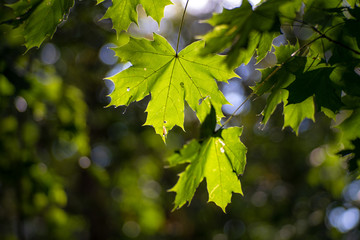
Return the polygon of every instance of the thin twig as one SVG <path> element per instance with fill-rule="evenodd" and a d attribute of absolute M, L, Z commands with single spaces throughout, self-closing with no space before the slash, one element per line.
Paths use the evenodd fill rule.
<path fill-rule="evenodd" d="M 346 45 L 340 42 L 329 37 L 324 33 L 323 33 L 315 27 L 313 26 L 312 25 L 312 29 L 317 33 L 323 38 L 327 39 L 327 40 L 336 44 L 356 54 L 360 55 L 360 52 L 354 49 L 353 49 Z"/>
<path fill-rule="evenodd" d="M 327 29 L 325 33 L 322 32 L 314 26 L 305 22 L 305 21 L 297 19 L 294 19 L 294 21 L 304 24 L 308 27 L 310 27 L 314 32 L 318 33 L 321 37 L 326 39 L 331 42 L 336 44 L 350 51 L 351 51 L 356 54 L 360 55 L 360 52 L 342 43 L 327 36 L 326 33 L 334 28 L 344 24 L 344 22 L 339 23 L 333 26 L 328 29 Z"/>
<path fill-rule="evenodd" d="M 230 121 L 235 115 L 238 110 L 250 99 L 251 99 L 252 96 L 256 94 L 253 92 L 242 102 L 230 116 L 222 125 L 218 130 L 219 132 L 219 130 L 224 128 Z"/>
<path fill-rule="evenodd" d="M 178 56 L 178 52 L 180 40 L 180 37 L 184 21 L 184 19 L 186 12 L 189 1 L 190 0 L 187 0 L 186 4 L 184 8 L 184 10 L 182 16 L 181 22 L 178 34 L 177 42 L 176 51 L 176 56 Z"/>

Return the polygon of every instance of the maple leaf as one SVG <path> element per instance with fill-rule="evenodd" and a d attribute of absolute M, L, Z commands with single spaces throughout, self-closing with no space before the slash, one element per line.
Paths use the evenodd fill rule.
<path fill-rule="evenodd" d="M 168 132 L 176 125 L 183 129 L 185 100 L 195 112 L 202 123 L 206 117 L 210 112 L 212 105 L 215 109 L 217 122 L 224 116 L 221 110 L 222 105 L 228 103 L 224 96 L 220 91 L 215 80 L 226 82 L 229 79 L 237 76 L 234 72 L 227 69 L 223 62 L 223 56 L 215 55 L 210 55 L 206 57 L 200 57 L 198 52 L 204 45 L 204 41 L 197 41 L 188 46 L 177 54 L 165 38 L 161 37 L 160 35 L 154 34 L 154 40 L 152 41 L 145 39 L 130 38 L 129 43 L 121 47 L 115 49 L 116 54 L 124 61 L 130 61 L 133 66 L 110 78 L 115 83 L 115 90 L 109 95 L 112 99 L 110 105 L 128 105 L 132 102 L 140 100 L 151 93 L 151 99 L 146 110 L 148 114 L 145 125 L 152 125 L 155 129 L 156 133 L 160 134 L 164 140 Z"/>
<path fill-rule="evenodd" d="M 339 110 L 342 105 L 341 98 L 341 91 L 330 79 L 330 75 L 334 68 L 326 67 L 322 67 L 297 75 L 295 81 L 286 88 L 290 91 L 288 101 L 290 103 L 298 103 L 303 101 L 309 97 L 315 95 L 315 101 L 318 105 L 318 107 L 324 107 L 329 109 L 335 113 Z"/>
<path fill-rule="evenodd" d="M 288 103 L 289 91 L 284 89 L 295 81 L 297 74 L 301 76 L 304 69 L 308 63 L 307 58 L 303 57 L 295 57 L 288 59 L 298 46 L 293 46 L 289 44 L 275 47 L 275 53 L 277 60 L 277 67 L 265 69 L 262 72 L 263 81 L 252 88 L 256 94 L 261 95 L 266 92 L 270 92 L 266 105 L 262 113 L 263 117 L 262 124 L 266 124 L 271 116 L 274 112 L 278 104 L 284 103 L 283 113 L 284 119 L 283 129 L 287 126 L 291 127 L 295 132 L 298 135 L 299 128 L 302 121 L 306 118 L 310 119 L 314 121 L 315 107 L 313 97 L 310 96 L 295 103 Z"/>
<path fill-rule="evenodd" d="M 338 0 L 304 0 L 305 12 L 304 16 L 304 20 L 306 23 L 310 23 L 314 25 L 319 24 L 323 26 L 332 26 L 332 22 L 337 15 L 335 11 L 334 10 L 340 6 Z"/>
<path fill-rule="evenodd" d="M 202 52 L 205 55 L 209 53 L 220 52 L 230 47 L 226 60 L 229 67 L 236 67 L 242 64 L 247 64 L 256 52 L 257 54 L 257 62 L 264 58 L 271 49 L 273 39 L 280 34 L 280 16 L 286 16 L 286 20 L 292 16 L 295 16 L 296 11 L 301 5 L 301 1 L 277 0 L 265 1 L 254 9 L 248 1 L 244 0 L 239 8 L 235 8 L 231 10 L 225 10 L 220 14 L 216 14 L 207 22 L 215 28 L 203 37 L 206 42 L 206 46 Z"/>
<path fill-rule="evenodd" d="M 8 6 L 12 8 L 19 21 L 16 25 L 23 21 L 24 31 L 25 45 L 28 50 L 34 47 L 39 47 L 45 39 L 49 37 L 51 38 L 55 32 L 58 25 L 64 21 L 70 9 L 74 4 L 74 0 L 43 0 L 45 1 L 34 0 L 30 1 L 26 0 L 22 0 Z"/>
<path fill-rule="evenodd" d="M 302 121 L 306 118 L 311 119 L 314 123 L 315 121 L 315 109 L 314 100 L 312 96 L 299 103 L 294 104 L 290 104 L 284 103 L 285 106 L 283 111 L 284 117 L 284 123 L 283 127 L 284 129 L 286 126 L 290 126 L 295 132 L 297 136 L 298 134 L 300 125 Z"/>
<path fill-rule="evenodd" d="M 342 136 L 341 134 L 342 142 L 345 146 L 346 147 L 350 147 L 352 146 L 351 141 L 357 139 L 355 138 L 360 138 L 360 109 L 358 108 L 352 112 L 352 114 L 339 125 L 336 127 L 341 130 Z"/>
<path fill-rule="evenodd" d="M 339 125 L 337 127 L 341 133 L 341 137 L 340 135 L 342 146 L 343 144 L 344 149 L 338 153 L 344 156 L 349 154 L 348 165 L 350 172 L 359 171 L 360 146 L 360 108 L 356 108 L 352 113 L 352 114 Z M 359 177 L 359 172 L 357 174 Z"/>
<path fill-rule="evenodd" d="M 223 129 L 201 141 L 193 140 L 183 148 L 180 152 L 173 155 L 168 159 L 170 167 L 185 163 L 189 163 L 184 172 L 181 173 L 178 181 L 174 187 L 168 191 L 176 192 L 175 203 L 174 209 L 182 207 L 186 202 L 190 203 L 199 184 L 206 178 L 207 188 L 209 195 L 209 202 L 213 202 L 225 211 L 226 206 L 231 202 L 232 192 L 243 194 L 238 175 L 243 173 L 246 162 L 246 148 L 241 142 L 239 138 L 242 132 L 242 128 L 238 127 L 230 127 L 232 128 Z"/>
<path fill-rule="evenodd" d="M 358 177 L 359 175 L 359 171 L 358 173 L 359 168 L 360 152 L 360 138 L 358 138 L 350 142 L 353 144 L 353 148 L 348 148 L 343 150 L 337 153 L 344 157 L 345 156 L 347 156 L 348 170 L 351 173 L 356 173 Z"/>
<path fill-rule="evenodd" d="M 279 104 L 284 103 L 283 113 L 284 117 L 284 121 L 283 128 L 287 126 L 291 127 L 295 132 L 297 136 L 298 134 L 299 128 L 302 121 L 306 118 L 310 119 L 315 123 L 315 108 L 314 101 L 312 96 L 303 101 L 299 103 L 293 104 L 287 104 L 288 102 L 287 100 L 289 93 L 286 89 L 279 89 L 279 90 L 272 92 L 268 98 L 267 103 L 262 113 L 263 117 L 262 124 L 266 124 L 278 105 Z"/>
<path fill-rule="evenodd" d="M 164 9 L 166 5 L 172 4 L 171 0 L 155 0 L 157 1 L 149 0 L 113 0 L 113 6 L 109 7 L 102 19 L 111 18 L 113 23 L 113 27 L 117 32 L 118 35 L 122 30 L 127 30 L 131 22 L 137 23 L 138 19 L 138 15 L 136 9 L 136 8 L 140 3 L 147 14 L 150 16 L 160 24 L 160 22 L 164 15 Z M 98 5 L 105 0 L 97 0 Z"/>

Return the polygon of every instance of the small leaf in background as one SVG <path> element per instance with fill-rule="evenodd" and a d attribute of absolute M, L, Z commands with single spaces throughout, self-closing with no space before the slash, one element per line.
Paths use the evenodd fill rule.
<path fill-rule="evenodd" d="M 304 119 L 308 118 L 314 121 L 315 107 L 312 95 L 302 102 L 294 104 L 288 104 L 289 91 L 285 89 L 287 87 L 296 80 L 296 74 L 302 74 L 303 71 L 307 62 L 305 57 L 294 57 L 290 58 L 291 54 L 295 51 L 296 46 L 288 44 L 277 47 L 275 47 L 275 53 L 278 63 L 278 67 L 274 67 L 269 69 L 264 69 L 262 72 L 263 81 L 259 83 L 253 88 L 255 93 L 261 95 L 267 92 L 271 92 L 267 99 L 266 106 L 262 112 L 263 118 L 261 123 L 265 125 L 273 114 L 278 104 L 284 103 L 283 113 L 284 117 L 283 129 L 287 126 L 291 127 L 296 133 L 298 135 L 299 126 Z"/>
<path fill-rule="evenodd" d="M 256 52 L 257 54 L 257 62 L 263 59 L 271 49 L 273 39 L 280 34 L 280 22 L 279 11 L 286 11 L 289 16 L 295 15 L 296 9 L 301 7 L 301 1 L 278 0 L 266 1 L 261 4 L 254 9 L 248 1 L 244 0 L 239 8 L 235 8 L 231 10 L 225 10 L 220 14 L 215 15 L 207 22 L 215 28 L 203 37 L 207 45 L 201 53 L 205 55 L 209 53 L 221 52 L 228 48 L 230 48 L 225 61 L 230 68 L 234 68 L 242 64 L 247 64 Z M 289 13 L 292 10 L 294 14 Z"/>
<path fill-rule="evenodd" d="M 348 158 L 348 171 L 351 173 L 356 173 L 357 176 L 359 176 L 358 169 L 359 171 L 360 152 L 360 138 L 356 138 L 355 140 L 351 141 L 353 148 L 349 149 L 348 148 L 341 151 L 339 153 L 342 157 L 347 156 Z"/>
<path fill-rule="evenodd" d="M 280 89 L 279 91 L 273 92 L 268 96 L 266 105 L 264 109 L 261 114 L 263 115 L 263 118 L 261 122 L 262 124 L 266 125 L 269 120 L 271 116 L 274 112 L 278 104 L 288 101 L 286 100 L 288 96 L 288 91 L 284 89 Z"/>
<path fill-rule="evenodd" d="M 215 80 L 226 82 L 229 79 L 237 76 L 234 72 L 228 69 L 223 62 L 223 56 L 215 55 L 210 55 L 206 57 L 200 57 L 198 53 L 205 43 L 202 41 L 195 42 L 185 48 L 177 55 L 166 39 L 154 33 L 154 41 L 143 39 L 130 38 L 129 43 L 114 50 L 122 61 L 130 61 L 133 66 L 110 78 L 115 84 L 115 90 L 110 95 L 112 99 L 110 105 L 120 106 L 121 105 L 128 105 L 132 102 L 139 101 L 151 93 L 151 99 L 146 110 L 148 114 L 145 125 L 150 125 L 154 127 L 157 134 L 161 135 L 164 140 L 168 132 L 176 125 L 183 129 L 185 100 L 195 112 L 201 123 L 210 112 L 213 106 L 216 114 L 216 120 L 218 123 L 223 116 L 221 106 L 228 103 L 223 95 L 220 91 Z"/>
<path fill-rule="evenodd" d="M 299 103 L 311 96 L 315 95 L 315 101 L 318 106 L 318 108 L 323 107 L 327 108 L 331 110 L 335 113 L 339 110 L 342 105 L 341 98 L 341 91 L 330 79 L 330 75 L 334 68 L 325 67 L 321 67 L 314 70 L 308 71 L 302 74 L 298 74 L 295 81 L 286 88 L 289 92 L 288 104 Z"/>
<path fill-rule="evenodd" d="M 131 22 L 133 22 L 137 24 L 138 18 L 137 10 L 136 9 L 139 4 L 141 4 L 147 14 L 150 16 L 160 24 L 160 22 L 164 15 L 164 9 L 166 5 L 173 4 L 168 0 L 158 0 L 154 1 L 144 0 L 112 0 L 113 5 L 107 9 L 107 11 L 102 19 L 111 18 L 113 23 L 113 29 L 115 29 L 118 35 L 122 30 L 127 30 Z M 103 2 L 103 0 L 97 0 L 97 4 Z"/>
<path fill-rule="evenodd" d="M 358 178 L 360 176 L 359 172 L 360 144 L 360 112 L 358 107 L 357 109 L 353 111 L 351 115 L 346 119 L 337 127 L 341 132 L 340 138 L 344 149 L 338 153 L 343 156 L 349 156 L 348 161 L 348 169 L 351 173 L 355 173 Z"/>
<path fill-rule="evenodd" d="M 352 146 L 351 141 L 357 139 L 355 138 L 360 138 L 360 112 L 359 108 L 358 108 L 353 111 L 351 115 L 341 123 L 338 127 L 341 131 L 342 135 L 341 136 L 341 141 L 344 145 L 347 149 L 348 148 Z"/>
<path fill-rule="evenodd" d="M 302 102 L 294 104 L 285 105 L 283 112 L 284 116 L 284 122 L 283 127 L 290 126 L 296 133 L 297 136 L 298 134 L 299 128 L 302 121 L 306 118 L 311 119 L 314 123 L 315 121 L 315 107 L 313 97 L 311 96 Z"/>
<path fill-rule="evenodd" d="M 170 157 L 168 161 L 171 167 L 180 164 L 189 163 L 184 172 L 181 173 L 178 181 L 174 187 L 170 191 L 176 192 L 175 204 L 174 209 L 182 207 L 186 202 L 190 203 L 199 184 L 206 178 L 208 194 L 209 194 L 209 202 L 213 202 L 225 211 L 226 206 L 231 202 L 232 192 L 243 194 L 238 175 L 243 173 L 246 162 L 246 147 L 241 143 L 240 138 L 243 129 L 239 127 L 230 127 L 232 128 L 223 129 L 201 141 L 193 140 L 177 153 Z"/>
<path fill-rule="evenodd" d="M 262 78 L 261 82 L 256 83 L 256 85 L 252 88 L 255 94 L 260 96 L 267 92 L 274 92 L 278 90 L 286 87 L 290 84 L 295 80 L 295 74 L 303 72 L 308 58 L 302 57 L 294 57 L 285 62 L 278 62 L 286 58 L 284 54 L 279 57 L 277 50 L 275 53 L 277 57 L 278 61 L 277 66 L 275 67 L 263 69 L 261 70 Z M 289 50 L 284 49 L 286 54 Z M 275 49 L 280 51 L 280 48 Z"/>
<path fill-rule="evenodd" d="M 317 24 L 324 26 L 331 26 L 333 21 L 337 16 L 336 12 L 334 12 L 335 9 L 339 9 L 341 13 L 341 2 L 337 0 L 304 0 L 305 10 L 304 18 L 304 22 L 312 24 L 315 26 Z"/>
<path fill-rule="evenodd" d="M 8 6 L 13 9 L 17 19 L 23 20 L 24 31 L 25 45 L 28 50 L 34 47 L 39 47 L 45 39 L 52 38 L 55 32 L 58 25 L 64 21 L 69 13 L 70 9 L 74 4 L 74 0 L 54 0 L 34 1 L 21 0 Z"/>

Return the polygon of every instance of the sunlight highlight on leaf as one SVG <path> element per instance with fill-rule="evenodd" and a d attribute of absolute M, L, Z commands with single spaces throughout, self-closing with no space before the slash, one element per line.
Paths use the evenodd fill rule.
<path fill-rule="evenodd" d="M 181 151 L 173 155 L 168 159 L 170 167 L 185 163 L 189 163 L 184 172 L 181 173 L 178 181 L 174 187 L 170 191 L 176 192 L 175 204 L 174 209 L 182 207 L 186 202 L 190 203 L 199 184 L 206 178 L 208 194 L 209 194 L 209 202 L 213 202 L 225 211 L 226 206 L 231 202 L 232 192 L 243 194 L 238 175 L 243 173 L 246 162 L 246 148 L 241 142 L 239 138 L 242 133 L 242 128 L 236 127 L 231 128 L 224 129 L 200 142 L 195 140 L 185 145 Z"/>
<path fill-rule="evenodd" d="M 142 0 L 112 0 L 113 6 L 109 7 L 102 19 L 111 18 L 113 23 L 113 29 L 115 29 L 118 36 L 122 30 L 127 30 L 131 22 L 138 23 L 138 14 L 136 9 L 139 4 L 144 8 L 145 12 L 160 24 L 160 22 L 164 15 L 164 9 L 166 5 L 172 4 L 170 0 L 158 0 L 154 1 Z M 98 3 L 100 3 L 104 0 L 98 0 Z"/>
<path fill-rule="evenodd" d="M 234 72 L 227 69 L 223 62 L 223 57 L 218 55 L 213 55 L 203 58 L 198 53 L 205 43 L 201 41 L 194 42 L 184 49 L 177 55 L 169 43 L 161 36 L 154 34 L 154 41 L 142 39 L 131 38 L 128 44 L 114 50 L 119 58 L 123 61 L 130 61 L 133 66 L 118 74 L 110 78 L 115 84 L 115 91 L 109 95 L 112 99 L 110 105 L 120 106 L 121 105 L 128 105 L 132 102 L 139 101 L 151 93 L 151 99 L 146 110 L 148 114 L 145 125 L 150 125 L 154 127 L 157 134 L 161 135 L 164 140 L 168 132 L 176 125 L 183 129 L 185 100 L 195 112 L 201 123 L 210 112 L 212 105 L 215 109 L 218 123 L 223 116 L 221 109 L 222 105 L 227 103 L 226 99 L 220 91 L 215 80 L 226 82 L 229 79 L 237 76 Z"/>

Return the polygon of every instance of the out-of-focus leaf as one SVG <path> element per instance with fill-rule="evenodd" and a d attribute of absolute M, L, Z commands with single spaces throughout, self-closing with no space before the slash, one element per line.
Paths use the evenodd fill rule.
<path fill-rule="evenodd" d="M 273 92 L 279 89 L 287 87 L 290 84 L 295 80 L 295 73 L 302 73 L 307 63 L 307 59 L 303 57 L 293 57 L 288 61 L 282 64 L 277 64 L 276 67 L 269 68 L 262 70 L 262 80 L 253 87 L 252 88 L 255 94 L 260 96 L 267 92 Z"/>
<path fill-rule="evenodd" d="M 307 23 L 313 24 L 314 25 L 319 24 L 323 26 L 331 26 L 333 22 L 331 21 L 338 16 L 334 10 L 335 9 L 339 9 L 340 13 L 341 11 L 341 1 L 335 0 L 304 0 L 305 8 L 304 21 Z"/>
<path fill-rule="evenodd" d="M 286 102 L 286 100 L 288 96 L 288 91 L 284 89 L 281 89 L 277 91 L 270 94 L 268 98 L 267 97 L 267 102 L 265 107 L 263 111 L 262 112 L 263 118 L 261 122 L 262 124 L 266 125 L 271 116 L 274 112 L 278 104 L 283 103 L 281 102 Z"/>
<path fill-rule="evenodd" d="M 315 110 L 314 101 L 312 96 L 302 102 L 294 104 L 290 104 L 285 106 L 283 111 L 284 115 L 284 122 L 283 127 L 290 126 L 296 133 L 298 136 L 299 127 L 302 121 L 306 118 L 310 119 L 314 121 L 315 121 L 315 116 L 314 118 Z"/>
<path fill-rule="evenodd" d="M 238 66 L 243 63 L 247 64 L 256 52 L 258 62 L 265 57 L 267 53 L 271 50 L 273 39 L 278 35 L 280 35 L 280 29 L 279 8 L 285 4 L 287 6 L 294 11 L 300 7 L 301 1 L 276 0 L 266 1 L 254 9 L 254 11 L 248 0 L 243 0 L 241 7 L 230 10 L 225 10 L 220 14 L 214 15 L 208 22 L 215 28 L 203 37 L 206 42 L 206 47 L 202 52 L 204 55 L 209 53 L 220 52 L 230 47 L 226 60 L 227 65 L 231 68 Z"/>
<path fill-rule="evenodd" d="M 15 90 L 14 86 L 11 84 L 5 76 L 0 74 L 0 96 L 9 96 L 13 94 Z"/>
<path fill-rule="evenodd" d="M 138 15 L 136 9 L 137 5 L 141 4 L 145 11 L 150 16 L 160 24 L 160 22 L 164 15 L 164 10 L 165 6 L 171 4 L 171 0 L 158 0 L 154 1 L 144 0 L 113 0 L 113 6 L 109 7 L 103 18 L 103 19 L 107 18 L 111 18 L 113 23 L 113 27 L 117 32 L 118 35 L 122 30 L 127 30 L 131 22 L 137 23 L 138 19 Z M 98 4 L 104 0 L 97 0 Z"/>
<path fill-rule="evenodd" d="M 278 66 L 262 70 L 262 81 L 252 88 L 255 93 L 260 96 L 267 92 L 270 92 L 270 95 L 268 96 L 266 105 L 262 113 L 263 117 L 262 124 L 266 124 L 275 110 L 278 104 L 283 102 L 287 105 L 287 100 L 289 93 L 285 88 L 291 84 L 295 79 L 295 73 L 300 72 L 304 69 L 306 62 L 306 58 L 300 57 L 295 57 L 291 59 L 287 62 L 281 65 L 281 62 L 289 59 L 288 54 L 291 54 L 293 51 L 293 47 L 286 45 L 287 46 L 278 47 L 275 52 L 277 57 L 278 62 Z"/>
<path fill-rule="evenodd" d="M 41 1 L 37 0 L 29 1 L 25 0 L 21 0 L 15 4 L 9 5 L 14 11 L 18 18 L 25 15 L 29 13 L 30 15 L 24 19 L 24 31 L 25 45 L 28 50 L 34 47 L 39 47 L 46 38 L 52 37 L 56 30 L 57 26 L 61 23 L 66 19 L 70 9 L 74 4 L 74 0 L 45 0 Z"/>
<path fill-rule="evenodd" d="M 352 149 L 346 149 L 339 152 L 340 155 L 345 156 L 349 156 L 348 163 L 348 171 L 352 173 L 359 170 L 360 152 L 360 138 L 358 138 L 354 140 L 353 139 L 352 144 L 355 147 Z"/>
<path fill-rule="evenodd" d="M 344 108 L 349 109 L 353 109 L 360 108 L 360 97 L 353 96 L 349 95 L 346 95 L 342 97 L 342 101 L 344 104 L 345 105 Z"/>
<path fill-rule="evenodd" d="M 359 82 L 360 80 L 360 76 L 355 72 L 355 68 L 350 65 L 351 64 L 347 65 L 343 64 L 340 66 L 335 68 L 331 74 L 330 76 L 331 80 L 341 87 L 344 91 L 346 93 L 350 95 L 360 97 L 360 86 Z M 359 62 L 360 64 L 360 59 Z"/>
<path fill-rule="evenodd" d="M 343 145 L 347 148 L 351 145 L 351 141 L 357 139 L 355 138 L 360 138 L 360 110 L 356 109 L 352 114 L 352 115 L 342 122 L 338 127 L 341 131 L 342 136 L 341 137 L 341 141 Z"/>
<path fill-rule="evenodd" d="M 357 2 L 359 1 L 357 0 L 346 0 L 353 9 L 355 7 Z"/>
<path fill-rule="evenodd" d="M 341 101 L 341 91 L 330 79 L 330 75 L 334 69 L 327 67 L 323 67 L 313 70 L 304 72 L 303 74 L 298 74 L 295 81 L 290 85 L 286 88 L 289 92 L 288 104 L 297 103 L 301 102 L 313 95 L 315 96 L 315 101 L 318 105 L 318 107 L 324 107 L 329 109 L 336 113 L 340 108 L 343 105 Z"/>

